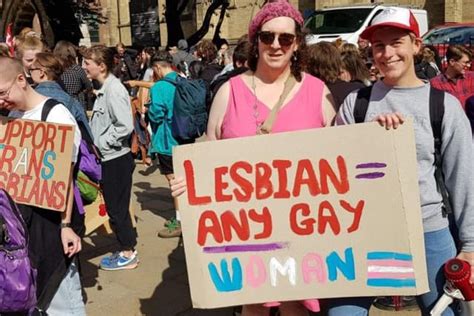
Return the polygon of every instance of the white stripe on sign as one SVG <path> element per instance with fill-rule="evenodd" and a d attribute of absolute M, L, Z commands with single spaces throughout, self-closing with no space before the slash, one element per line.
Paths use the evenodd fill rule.
<path fill-rule="evenodd" d="M 405 267 L 394 267 L 374 266 L 368 266 L 368 272 L 388 272 L 401 273 L 414 272 L 414 270 L 413 268 Z"/>

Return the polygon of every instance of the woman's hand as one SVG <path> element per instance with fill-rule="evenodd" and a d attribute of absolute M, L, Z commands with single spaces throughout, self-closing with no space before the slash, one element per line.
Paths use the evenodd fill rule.
<path fill-rule="evenodd" d="M 401 113 L 396 112 L 394 113 L 378 115 L 375 119 L 374 121 L 377 121 L 380 125 L 381 126 L 386 128 L 386 130 L 390 130 L 392 128 L 397 129 L 400 125 L 404 123 L 405 119 Z"/>
<path fill-rule="evenodd" d="M 73 256 L 75 254 L 81 251 L 82 247 L 81 243 L 81 239 L 72 229 L 68 227 L 63 227 L 65 228 L 61 228 L 61 238 L 64 252 L 69 258 Z"/>
<path fill-rule="evenodd" d="M 170 181 L 170 185 L 171 193 L 173 197 L 177 197 L 183 194 L 186 190 L 186 183 L 184 178 L 182 177 L 177 177 L 171 180 Z"/>

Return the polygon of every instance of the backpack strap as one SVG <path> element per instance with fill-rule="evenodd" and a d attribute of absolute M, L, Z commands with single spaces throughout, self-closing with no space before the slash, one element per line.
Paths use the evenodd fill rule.
<path fill-rule="evenodd" d="M 42 109 L 41 117 L 41 121 L 46 122 L 48 116 L 50 112 L 56 105 L 60 103 L 60 102 L 54 99 L 50 98 L 48 99 L 47 99 Z"/>
<path fill-rule="evenodd" d="M 175 86 L 177 85 L 177 82 L 179 75 L 176 80 L 177 81 L 173 80 L 172 80 L 168 78 L 162 78 L 161 81 L 167 82 Z"/>
<path fill-rule="evenodd" d="M 429 101 L 430 119 L 434 140 L 435 159 L 434 163 L 435 167 L 435 177 L 438 189 L 442 196 L 444 207 L 443 212 L 443 216 L 446 216 L 452 213 L 452 207 L 449 199 L 449 195 L 445 184 L 442 166 L 442 157 L 441 153 L 442 137 L 442 125 L 444 114 L 444 100 L 445 92 L 430 86 L 430 94 Z"/>
<path fill-rule="evenodd" d="M 357 92 L 357 96 L 353 112 L 354 119 L 356 124 L 358 123 L 362 123 L 365 121 L 365 117 L 368 109 L 372 88 L 372 86 L 368 86 L 360 89 Z"/>

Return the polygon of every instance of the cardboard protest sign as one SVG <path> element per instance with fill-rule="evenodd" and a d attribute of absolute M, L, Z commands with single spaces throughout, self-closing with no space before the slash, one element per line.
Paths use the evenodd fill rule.
<path fill-rule="evenodd" d="M 0 187 L 5 189 L 17 203 L 26 204 L 57 211 L 65 211 L 69 181 L 74 133 L 74 126 L 36 121 L 17 119 L 11 119 L 0 116 Z"/>
<path fill-rule="evenodd" d="M 103 192 L 99 192 L 97 199 L 92 203 L 88 205 L 84 206 L 85 212 L 84 225 L 85 223 L 85 236 L 91 233 L 95 230 L 109 221 L 109 217 L 106 210 L 105 204 L 102 193 Z"/>
<path fill-rule="evenodd" d="M 185 175 L 188 192 L 179 197 L 185 250 L 193 305 L 202 309 L 234 305 L 313 298 L 389 295 L 417 295 L 428 291 L 418 185 L 413 125 L 410 121 L 396 130 L 387 131 L 375 123 L 200 143 L 177 147 L 173 154 L 176 175 Z"/>

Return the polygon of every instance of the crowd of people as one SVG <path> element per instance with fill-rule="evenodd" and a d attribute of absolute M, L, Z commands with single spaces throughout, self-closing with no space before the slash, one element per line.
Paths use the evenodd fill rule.
<path fill-rule="evenodd" d="M 62 213 L 21 204 L 19 206 L 29 230 L 32 262 L 38 271 L 37 286 L 38 307 L 51 315 L 85 315 L 79 275 L 80 265 L 76 255 L 80 253 L 84 227 L 84 207 L 73 199 L 81 153 L 81 139 L 92 139 L 101 163 L 101 188 L 110 222 L 117 239 L 117 250 L 100 261 L 100 269 L 113 271 L 138 268 L 137 231 L 133 226 L 129 208 L 136 159 L 140 159 L 151 168 L 156 165 L 168 181 L 174 198 L 187 191 L 183 175 L 175 175 L 172 160 L 172 149 L 180 144 L 171 131 L 177 78 L 200 79 L 205 83 L 209 116 L 205 140 L 209 141 L 359 123 L 353 112 L 361 91 L 369 91 L 367 110 L 361 121 L 377 121 L 386 129 L 397 128 L 408 117 L 414 118 L 421 205 L 430 292 L 416 298 L 423 313 L 427 315 L 443 292 L 442 266 L 447 260 L 457 256 L 469 262 L 473 268 L 470 284 L 474 284 L 474 187 L 472 135 L 474 119 L 474 72 L 469 71 L 472 53 L 463 46 L 449 46 L 446 56 L 447 67 L 444 71 L 435 49 L 422 45 L 417 23 L 408 9 L 400 8 L 386 10 L 373 19 L 370 26 L 362 33 L 357 45 L 340 42 L 321 42 L 307 47 L 301 13 L 285 0 L 268 2 L 251 21 L 248 32 L 231 47 L 227 41 L 214 42 L 204 39 L 191 48 L 184 38 L 168 50 L 148 47 L 136 52 L 120 43 L 113 49 L 100 44 L 82 49 L 66 41 L 60 41 L 52 48 L 48 47 L 34 31 L 26 29 L 16 36 L 13 57 L 8 46 L 0 46 L 0 111 L 10 117 L 41 121 L 45 106 L 50 98 L 57 100 L 45 121 L 76 126 L 71 161 L 71 182 L 66 211 Z M 445 214 L 446 206 L 435 178 L 435 150 L 430 120 L 430 95 L 433 88 L 440 90 L 444 107 L 442 124 L 440 160 L 453 214 Z M 319 301 L 315 298 L 301 301 L 264 303 L 243 306 L 242 315 L 268 315 L 271 307 L 278 307 L 281 315 L 307 315 L 308 311 L 319 312 Z M 375 297 L 330 299 L 325 301 L 328 315 L 367 315 Z M 176 204 L 176 214 L 157 235 L 163 238 L 181 237 L 180 213 Z M 442 315 L 455 315 L 455 309 L 451 307 Z M 276 119 L 270 123 L 267 118 L 273 115 Z M 133 133 L 138 143 L 133 145 Z"/>

